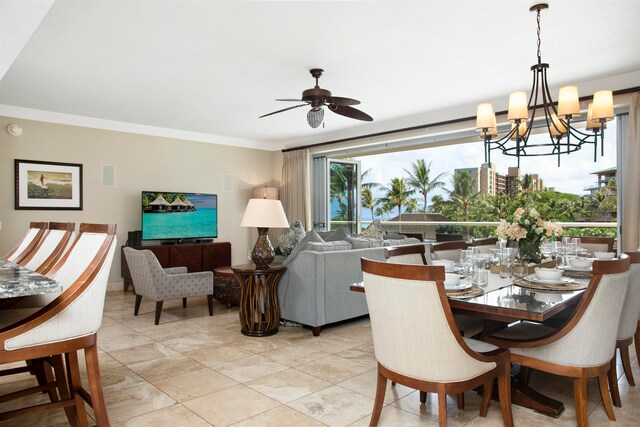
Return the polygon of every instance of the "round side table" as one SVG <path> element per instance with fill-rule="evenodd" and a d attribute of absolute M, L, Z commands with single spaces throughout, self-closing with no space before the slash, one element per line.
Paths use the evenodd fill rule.
<path fill-rule="evenodd" d="M 239 315 L 242 334 L 250 336 L 269 336 L 277 333 L 279 324 L 279 309 L 277 289 L 279 281 L 286 268 L 280 265 L 274 265 L 267 269 L 258 270 L 254 264 L 244 264 L 230 267 L 238 279 L 240 287 L 240 294 Z"/>

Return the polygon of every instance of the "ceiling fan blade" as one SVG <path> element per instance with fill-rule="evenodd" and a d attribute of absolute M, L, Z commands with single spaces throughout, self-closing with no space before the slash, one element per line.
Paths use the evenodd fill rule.
<path fill-rule="evenodd" d="M 373 118 L 367 114 L 355 108 L 348 106 L 332 105 L 328 105 L 329 109 L 333 112 L 337 114 L 342 115 L 354 119 L 365 121 L 373 121 Z"/>
<path fill-rule="evenodd" d="M 304 102 L 304 100 L 300 99 L 274 99 L 277 101 L 295 102 Z"/>
<path fill-rule="evenodd" d="M 361 103 L 360 102 L 359 100 L 349 98 L 341 97 L 329 96 L 331 97 L 325 97 L 325 100 L 327 104 L 331 104 L 341 106 L 357 105 Z"/>
<path fill-rule="evenodd" d="M 307 104 L 301 104 L 296 106 L 290 107 L 272 112 L 261 116 L 258 118 L 261 118 L 272 115 L 282 112 L 290 110 L 304 106 L 307 106 Z"/>

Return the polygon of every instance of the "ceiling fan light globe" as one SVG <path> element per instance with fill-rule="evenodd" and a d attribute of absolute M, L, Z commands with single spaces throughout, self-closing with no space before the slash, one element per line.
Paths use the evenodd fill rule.
<path fill-rule="evenodd" d="M 320 108 L 313 108 L 308 112 L 307 116 L 307 120 L 310 127 L 315 128 L 319 127 L 323 120 L 324 113 L 324 109 Z"/>

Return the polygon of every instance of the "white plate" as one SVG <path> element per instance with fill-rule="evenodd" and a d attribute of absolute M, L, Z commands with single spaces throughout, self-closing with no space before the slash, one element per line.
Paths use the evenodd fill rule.
<path fill-rule="evenodd" d="M 566 277 L 563 277 L 557 280 L 546 280 L 540 279 L 534 274 L 532 274 L 525 277 L 523 279 L 533 283 L 535 283 L 553 285 L 558 285 L 574 283 L 575 281 L 574 279 Z"/>
<path fill-rule="evenodd" d="M 579 268 L 572 266 L 559 266 L 558 268 L 565 271 L 585 272 L 590 272 L 592 271 L 592 267 L 584 268 Z"/>
<path fill-rule="evenodd" d="M 450 292 L 457 292 L 469 289 L 472 287 L 472 284 L 462 283 L 462 282 L 457 285 L 449 287 L 445 286 L 445 291 Z"/>

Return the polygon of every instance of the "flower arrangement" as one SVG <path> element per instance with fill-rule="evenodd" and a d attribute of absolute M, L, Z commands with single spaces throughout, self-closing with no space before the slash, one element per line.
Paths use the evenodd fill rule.
<path fill-rule="evenodd" d="M 541 262 L 541 256 L 540 247 L 541 243 L 547 239 L 562 235 L 565 232 L 561 226 L 550 221 L 543 220 L 538 212 L 535 208 L 526 209 L 520 206 L 514 213 L 501 221 L 497 228 L 497 236 L 502 239 L 517 241 L 521 258 L 537 263 Z"/>

